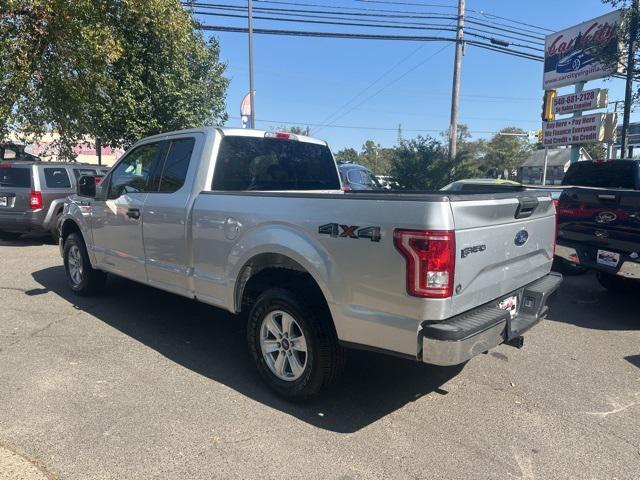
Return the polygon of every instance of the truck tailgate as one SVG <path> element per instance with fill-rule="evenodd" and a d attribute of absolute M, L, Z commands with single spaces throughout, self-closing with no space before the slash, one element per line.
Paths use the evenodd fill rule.
<path fill-rule="evenodd" d="M 452 314 L 458 314 L 501 297 L 541 277 L 550 271 L 552 261 L 555 232 L 555 212 L 550 196 L 533 196 L 530 191 L 509 196 L 499 195 L 492 199 L 467 197 L 451 197 L 451 205 L 456 231 L 456 260 Z"/>

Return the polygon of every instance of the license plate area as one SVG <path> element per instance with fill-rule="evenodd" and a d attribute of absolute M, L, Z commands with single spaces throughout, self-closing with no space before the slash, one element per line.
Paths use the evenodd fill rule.
<path fill-rule="evenodd" d="M 503 299 L 498 302 L 498 308 L 502 310 L 509 311 L 511 320 L 517 316 L 518 308 L 518 295 L 513 295 Z"/>
<path fill-rule="evenodd" d="M 618 253 L 608 251 L 604 250 L 597 250 L 597 263 L 601 265 L 607 266 L 613 268 L 617 267 L 620 259 L 620 254 Z"/>

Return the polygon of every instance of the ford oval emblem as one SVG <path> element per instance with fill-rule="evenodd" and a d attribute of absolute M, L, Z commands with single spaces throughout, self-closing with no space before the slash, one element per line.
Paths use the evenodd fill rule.
<path fill-rule="evenodd" d="M 514 242 L 516 246 L 523 246 L 528 241 L 529 235 L 527 231 L 525 230 L 520 230 L 516 235 L 514 239 Z"/>
<path fill-rule="evenodd" d="M 603 211 L 596 215 L 595 220 L 598 223 L 609 223 L 614 221 L 617 219 L 617 215 L 615 213 L 607 211 Z"/>

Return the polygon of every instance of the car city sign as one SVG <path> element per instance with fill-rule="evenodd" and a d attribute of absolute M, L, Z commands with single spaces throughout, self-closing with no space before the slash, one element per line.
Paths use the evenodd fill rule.
<path fill-rule="evenodd" d="M 548 35 L 545 40 L 545 51 L 543 85 L 543 90 L 548 90 L 563 86 L 609 76 L 621 70 L 620 62 L 616 62 L 618 67 L 601 62 L 598 58 L 604 55 L 614 57 L 621 54 L 622 48 L 618 34 L 622 11 L 618 10 L 559 32 Z"/>

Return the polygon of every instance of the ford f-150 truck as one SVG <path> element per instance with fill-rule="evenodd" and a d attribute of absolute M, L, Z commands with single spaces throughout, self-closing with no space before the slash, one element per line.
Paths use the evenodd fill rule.
<path fill-rule="evenodd" d="M 276 392 L 294 400 L 314 395 L 338 377 L 349 347 L 370 349 L 436 365 L 457 365 L 504 342 L 521 347 L 522 335 L 546 314 L 548 297 L 559 287 L 561 276 L 550 273 L 555 238 L 555 212 L 550 196 L 523 191 L 493 193 L 342 191 L 335 161 L 325 141 L 292 134 L 212 127 L 162 134 L 139 141 L 115 165 L 98 186 L 90 176 L 80 178 L 77 196 L 70 198 L 63 212 L 60 246 L 69 287 L 81 296 L 101 290 L 108 272 L 225 309 L 247 320 L 248 347 L 262 379 Z"/>
<path fill-rule="evenodd" d="M 596 271 L 598 280 L 605 288 L 621 293 L 640 285 L 640 160 L 611 160 L 592 162 L 577 162 L 569 168 L 563 180 L 565 187 L 558 203 L 558 241 L 556 255 L 569 265 L 576 265 L 583 269 Z"/>

